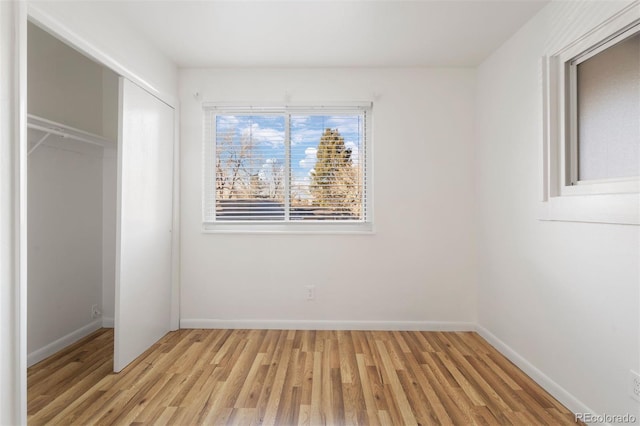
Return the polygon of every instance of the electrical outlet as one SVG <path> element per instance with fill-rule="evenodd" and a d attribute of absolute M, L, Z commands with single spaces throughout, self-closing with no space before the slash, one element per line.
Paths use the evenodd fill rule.
<path fill-rule="evenodd" d="M 630 370 L 630 376 L 629 393 L 631 397 L 640 402 L 640 375 L 634 371 Z"/>
<path fill-rule="evenodd" d="M 306 298 L 308 301 L 315 300 L 315 289 L 316 289 L 315 285 L 310 285 L 306 286 Z"/>
<path fill-rule="evenodd" d="M 99 309 L 97 304 L 95 304 L 91 306 L 91 318 L 93 319 L 97 318 L 101 316 L 101 313 Z"/>

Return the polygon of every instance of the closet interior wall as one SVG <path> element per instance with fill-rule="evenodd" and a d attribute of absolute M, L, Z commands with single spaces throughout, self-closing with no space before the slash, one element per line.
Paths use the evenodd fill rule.
<path fill-rule="evenodd" d="M 95 135 L 105 143 L 101 146 L 52 133 L 28 155 L 28 293 L 27 338 L 28 365 L 33 364 L 98 328 L 113 325 L 115 285 L 116 185 L 116 152 L 118 104 L 118 78 L 116 74 L 91 60 L 30 22 L 28 28 L 28 114 L 60 124 L 62 130 L 67 126 Z M 46 132 L 31 128 L 28 133 L 30 149 L 43 138 Z M 94 304 L 99 308 L 100 316 L 91 315 Z"/>

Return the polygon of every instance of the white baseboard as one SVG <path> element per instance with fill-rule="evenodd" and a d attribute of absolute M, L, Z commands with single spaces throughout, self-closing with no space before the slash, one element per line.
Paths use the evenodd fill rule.
<path fill-rule="evenodd" d="M 232 320 L 210 319 L 180 319 L 180 328 L 189 329 L 201 328 L 206 329 L 264 329 L 299 330 L 395 330 L 418 331 L 476 331 L 476 323 L 469 322 L 425 321 L 344 321 L 322 320 Z"/>
<path fill-rule="evenodd" d="M 112 317 L 103 317 L 102 320 L 102 327 L 105 328 L 114 328 L 114 318 Z"/>
<path fill-rule="evenodd" d="M 572 412 L 575 413 L 596 413 L 592 410 L 561 386 L 546 375 L 513 349 L 485 328 L 477 324 L 477 332 L 482 337 L 499 351 L 503 355 L 529 376 L 544 389 Z"/>
<path fill-rule="evenodd" d="M 102 319 L 96 319 L 90 323 L 32 352 L 27 355 L 27 366 L 29 367 L 43 360 L 77 341 L 99 329 L 102 327 Z"/>

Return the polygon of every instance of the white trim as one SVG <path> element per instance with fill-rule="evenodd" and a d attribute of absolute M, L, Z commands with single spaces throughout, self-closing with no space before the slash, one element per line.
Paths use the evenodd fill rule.
<path fill-rule="evenodd" d="M 253 102 L 249 103 L 243 102 L 226 102 L 209 101 L 201 103 L 204 110 L 219 110 L 228 111 L 236 113 L 241 112 L 254 113 L 258 111 L 267 113 L 271 112 L 276 113 L 284 113 L 288 111 L 294 112 L 323 114 L 327 111 L 342 112 L 356 110 L 371 110 L 373 106 L 373 101 L 359 101 L 329 102 L 325 101 L 288 103 L 276 102 Z"/>
<path fill-rule="evenodd" d="M 257 234 L 268 234 L 272 233 L 283 234 L 332 234 L 336 235 L 345 234 L 356 234 L 371 235 L 375 234 L 372 222 L 360 222 L 352 221 L 347 223 L 334 221 L 321 223 L 287 222 L 267 222 L 263 223 L 255 222 L 233 222 L 229 221 L 228 223 L 203 223 L 202 232 L 206 233 Z"/>
<path fill-rule="evenodd" d="M 589 413 L 596 414 L 596 412 L 588 407 L 573 395 L 545 374 L 512 348 L 484 327 L 478 324 L 476 328 L 477 333 L 526 374 L 573 413 Z"/>
<path fill-rule="evenodd" d="M 102 328 L 114 328 L 114 318 L 112 317 L 103 317 L 102 320 Z"/>
<path fill-rule="evenodd" d="M 18 363 L 19 371 L 15 372 L 19 376 L 17 381 L 19 394 L 16 399 L 20 407 L 19 420 L 21 424 L 27 424 L 27 314 L 28 288 L 27 284 L 28 274 L 27 262 L 28 252 L 27 225 L 27 209 L 28 205 L 27 188 L 28 183 L 27 178 L 28 147 L 27 132 L 27 40 L 27 7 L 24 1 L 19 1 L 16 11 L 16 71 L 14 84 L 17 88 L 15 103 L 18 112 L 15 123 L 17 127 L 16 131 L 18 144 L 17 170 L 18 178 L 16 182 L 16 197 L 17 201 L 15 214 L 18 221 L 16 240 L 16 251 L 19 255 L 16 264 L 18 271 L 18 287 L 16 304 L 18 312 L 16 328 L 19 358 Z"/>
<path fill-rule="evenodd" d="M 180 321 L 180 329 L 269 329 L 300 330 L 374 330 L 397 331 L 476 331 L 476 324 L 472 322 L 440 321 L 353 321 L 315 320 L 254 320 L 238 319 L 234 320 L 185 318 Z"/>
<path fill-rule="evenodd" d="M 65 348 L 70 345 L 89 335 L 102 327 L 102 319 L 96 319 L 90 323 L 69 333 L 66 335 L 28 354 L 27 361 L 27 366 L 30 367 Z"/>
<path fill-rule="evenodd" d="M 640 21 L 637 21 L 629 25 L 629 27 L 622 30 L 618 33 L 613 35 L 608 39 L 574 57 L 570 64 L 571 66 L 578 65 L 607 49 L 635 35 L 638 31 L 638 26 L 640 25 Z"/>
<path fill-rule="evenodd" d="M 590 180 L 574 181 L 574 185 L 562 186 L 562 196 L 574 196 L 597 195 L 636 193 L 640 192 L 640 178 L 635 177 L 626 179 L 621 178 L 619 179 L 614 178 L 598 180 Z M 576 167 L 571 172 L 572 176 L 576 174 Z M 577 164 L 577 155 L 576 158 L 571 160 Z M 572 153 L 572 158 L 575 156 Z"/>
<path fill-rule="evenodd" d="M 122 151 L 123 130 L 124 86 L 124 77 L 118 76 L 118 126 L 116 156 L 117 154 L 116 169 L 116 221 L 115 260 L 114 309 L 114 372 L 118 372 L 115 367 L 119 363 L 118 356 L 118 332 L 121 326 L 119 322 L 120 314 L 120 304 L 119 300 L 120 288 L 121 254 L 121 234 L 122 222 L 121 218 L 122 204 L 122 164 L 123 160 Z"/>
<path fill-rule="evenodd" d="M 36 4 L 28 1 L 28 19 L 37 25 L 73 47 L 86 56 L 101 64 L 138 85 L 155 96 L 168 105 L 175 109 L 179 102 L 176 97 L 157 88 L 147 80 L 134 72 L 126 66 L 76 33 L 67 26 L 49 15 Z"/>
<path fill-rule="evenodd" d="M 548 201 L 540 203 L 540 208 L 538 216 L 540 220 L 551 221 L 562 221 L 630 225 L 640 225 L 640 194 L 597 194 L 585 196 L 564 196 L 550 197 Z"/>

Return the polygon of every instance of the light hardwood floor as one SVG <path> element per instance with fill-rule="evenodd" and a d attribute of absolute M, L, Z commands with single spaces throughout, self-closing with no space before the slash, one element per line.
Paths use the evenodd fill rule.
<path fill-rule="evenodd" d="M 182 330 L 170 333 L 119 374 L 112 374 L 113 330 L 102 329 L 28 370 L 28 420 L 30 424 L 109 424 L 126 425 L 137 424 L 212 425 L 216 424 L 323 425 L 351 424 L 374 425 L 444 424 L 463 425 L 473 424 L 556 425 L 574 424 L 573 415 L 564 407 L 475 333 L 351 331 L 205 330 Z"/>

